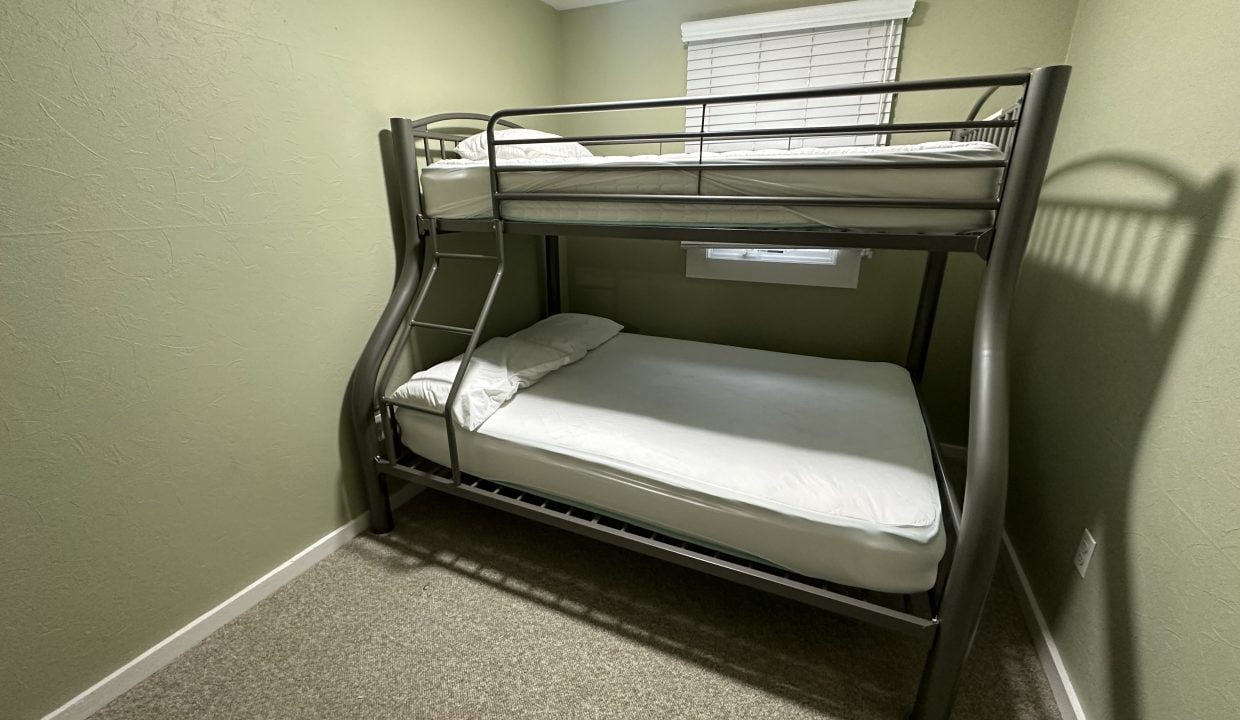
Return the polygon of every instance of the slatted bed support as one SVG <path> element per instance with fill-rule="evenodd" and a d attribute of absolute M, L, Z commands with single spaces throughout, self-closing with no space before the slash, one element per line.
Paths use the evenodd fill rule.
<path fill-rule="evenodd" d="M 1008 435 L 1007 335 L 1011 300 L 1030 231 L 1071 69 L 1062 65 L 1014 73 L 923 81 L 903 81 L 768 93 L 511 109 L 490 115 L 454 114 L 391 121 L 405 238 L 399 279 L 350 380 L 349 408 L 376 533 L 393 527 L 386 487 L 389 477 L 412 482 L 885 627 L 929 636 L 932 644 L 911 718 L 915 720 L 943 720 L 947 717 L 993 573 L 1002 533 L 1007 481 Z M 461 472 L 449 413 L 441 413 L 452 452 L 447 468 L 410 454 L 398 443 L 395 408 L 419 409 L 385 395 L 398 356 L 406 349 L 413 327 L 467 335 L 467 348 L 447 407 L 451 407 L 502 276 L 504 239 L 510 235 L 542 235 L 546 314 L 559 311 L 559 236 L 644 238 L 722 246 L 885 248 L 928 252 L 906 365 L 917 387 L 924 370 L 948 253 L 971 252 L 987 261 L 976 314 L 970 401 L 968 476 L 960 498 L 947 479 L 930 424 L 923 411 L 948 542 L 934 588 L 917 596 L 885 596 L 803 577 L 588 510 Z M 496 139 L 494 131 L 530 117 L 680 107 L 708 107 L 728 103 L 964 89 L 986 89 L 965 120 L 950 122 L 621 135 L 588 135 L 553 140 L 598 145 L 624 145 L 654 142 L 697 142 L 698 163 L 675 166 L 697 174 L 698 193 L 673 195 L 608 193 L 520 192 L 502 189 L 508 174 L 597 168 L 551 165 L 535 168 L 497 163 L 496 146 L 541 141 Z M 790 197 L 702 194 L 702 174 L 738 164 L 705 160 L 704 144 L 719 139 L 908 133 L 932 131 L 950 132 L 955 140 L 988 140 L 1005 151 L 1001 160 L 955 160 L 934 162 L 934 167 L 997 168 L 1001 176 L 994 196 L 964 199 L 843 197 L 832 195 Z M 508 202 L 559 202 L 572 199 L 594 202 L 742 205 L 781 205 L 992 210 L 993 225 L 971 232 L 880 232 L 840 228 L 727 227 L 539 221 L 506 218 Z M 467 122 L 486 125 L 492 217 L 472 219 L 433 218 L 424 213 L 417 160 L 451 157 L 456 143 L 472 132 L 459 127 Z M 450 326 L 416 315 L 440 260 L 470 262 L 492 261 L 478 253 L 442 253 L 437 246 L 442 233 L 492 233 L 497 246 L 498 268 L 474 327 Z M 1015 106 L 981 121 L 976 117 L 996 87 L 1020 88 L 1021 96 Z M 830 170 L 874 170 L 873 165 L 843 161 L 829 165 Z M 884 164 L 884 168 L 918 168 L 922 160 Z"/>
<path fill-rule="evenodd" d="M 743 584 L 768 591 L 887 629 L 914 635 L 930 635 L 938 622 L 928 611 L 934 602 L 927 596 L 923 599 L 848 587 L 805 576 L 667 535 L 628 521 L 547 498 L 535 493 L 468 475 L 457 482 L 453 481 L 450 469 L 425 460 L 417 465 L 384 465 L 384 471 L 413 483 L 468 499 L 511 513 Z M 919 614 L 912 611 L 917 605 L 927 611 Z"/>

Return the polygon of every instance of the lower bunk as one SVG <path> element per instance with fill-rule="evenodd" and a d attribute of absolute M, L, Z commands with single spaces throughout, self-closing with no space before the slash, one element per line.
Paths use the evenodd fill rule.
<path fill-rule="evenodd" d="M 936 582 L 952 528 L 943 510 L 945 489 L 915 388 L 906 370 L 893 364 L 819 358 L 625 333 L 601 318 L 560 314 L 510 338 L 495 338 L 477 349 L 453 408 L 462 483 L 452 483 L 448 442 L 442 416 L 446 379 L 454 376 L 460 360 L 452 360 L 418 374 L 392 394 L 401 441 L 413 453 L 386 472 L 621 544 L 637 544 L 647 553 L 708 560 L 717 573 L 781 580 L 789 596 L 913 633 L 933 627 Z M 616 331 L 600 342 L 598 331 L 549 338 L 546 329 L 609 325 Z M 559 346 L 532 346 L 522 337 Z"/>

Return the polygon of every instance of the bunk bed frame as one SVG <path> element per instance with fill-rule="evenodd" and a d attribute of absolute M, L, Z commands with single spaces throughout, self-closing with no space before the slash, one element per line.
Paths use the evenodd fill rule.
<path fill-rule="evenodd" d="M 917 720 L 947 719 L 994 571 L 1003 530 L 1008 468 L 1009 404 L 1007 355 L 1010 305 L 1029 236 L 1070 73 L 1068 66 L 1051 66 L 1013 73 L 929 80 L 859 84 L 783 92 L 505 109 L 492 115 L 453 113 L 412 120 L 397 117 L 390 123 L 406 240 L 398 280 L 350 380 L 349 408 L 369 501 L 371 530 L 382 534 L 394 528 L 387 481 L 398 478 L 887 628 L 930 637 L 931 647 L 911 717 Z M 452 408 L 504 273 L 504 239 L 511 234 L 543 237 L 546 315 L 560 312 L 559 236 L 645 238 L 719 246 L 882 248 L 924 251 L 928 254 L 905 365 L 919 391 L 949 252 L 975 253 L 987 262 L 977 307 L 973 345 L 967 471 L 962 503 L 947 477 L 934 435 L 923 409 L 948 539 L 935 587 L 916 596 L 894 596 L 841 586 L 707 548 L 614 518 L 461 472 L 451 413 L 442 412 L 452 464 L 447 467 L 417 456 L 400 445 L 393 416 L 397 407 L 428 412 L 385 394 L 400 355 L 417 327 L 469 337 L 446 407 Z M 1005 150 L 1003 159 L 934 161 L 934 167 L 996 167 L 1002 174 L 996 196 L 969 200 L 887 198 L 505 192 L 501 176 L 530 168 L 496 163 L 496 146 L 541 142 L 537 140 L 496 140 L 496 127 L 518 127 L 514 118 L 697 106 L 704 117 L 710 107 L 729 103 L 970 89 L 985 90 L 964 121 L 747 130 L 591 135 L 552 140 L 593 145 L 697 143 L 699 173 L 729 164 L 701 159 L 700 150 L 711 140 L 940 132 L 950 131 L 954 140 L 989 140 Z M 993 227 L 969 233 L 893 233 L 820 228 L 754 228 L 519 221 L 504 219 L 504 203 L 511 200 L 863 206 L 994 210 Z M 419 149 L 425 164 L 454 155 L 451 148 L 473 131 L 460 129 L 461 122 L 486 123 L 493 217 L 481 219 L 446 219 L 427 216 L 423 211 L 418 164 Z M 420 320 L 419 311 L 442 261 L 494 263 L 495 271 L 474 327 L 459 327 Z M 493 235 L 495 255 L 442 252 L 439 244 L 441 234 L 473 232 Z M 980 121 L 977 115 L 994 90 L 1005 87 L 1020 88 L 1019 102 L 1002 112 Z M 582 169 L 569 165 L 542 165 L 537 170 Z M 831 169 L 874 166 L 833 162 Z M 927 166 L 925 161 L 909 161 L 903 167 Z M 412 343 L 415 364 L 420 363 L 416 341 Z"/>

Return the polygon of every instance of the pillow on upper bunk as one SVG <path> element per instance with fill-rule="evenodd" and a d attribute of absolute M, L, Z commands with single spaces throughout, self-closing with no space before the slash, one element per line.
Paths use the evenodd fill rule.
<path fill-rule="evenodd" d="M 497 145 L 496 152 L 497 160 L 517 160 L 533 158 L 551 158 L 574 159 L 588 157 L 594 155 L 584 145 L 573 142 L 561 143 L 538 143 L 519 145 Z M 488 145 L 486 132 L 481 132 L 463 140 L 457 145 L 456 150 L 462 158 L 475 161 L 484 161 L 488 159 Z M 511 140 L 557 138 L 562 136 L 535 130 L 520 128 L 497 129 L 495 133 L 497 139 Z"/>
<path fill-rule="evenodd" d="M 454 404 L 453 415 L 459 425 L 468 430 L 475 430 L 521 389 L 533 385 L 545 375 L 571 362 L 567 353 L 552 347 L 511 338 L 496 337 L 476 348 Z M 443 411 L 462 358 L 458 356 L 414 375 L 393 393 L 396 398 L 431 411 Z"/>
<path fill-rule="evenodd" d="M 589 351 L 609 340 L 623 330 L 623 326 L 607 318 L 577 313 L 560 313 L 544 319 L 525 329 L 513 334 L 511 338 L 554 348 L 567 354 L 570 358 L 569 362 L 580 360 Z"/>

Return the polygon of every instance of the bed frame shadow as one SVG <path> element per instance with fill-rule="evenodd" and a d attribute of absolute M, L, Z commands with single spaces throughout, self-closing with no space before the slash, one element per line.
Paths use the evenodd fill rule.
<path fill-rule="evenodd" d="M 829 716 L 862 720 L 889 720 L 903 711 L 917 679 L 907 671 L 925 657 L 926 643 L 902 633 L 878 631 L 869 625 L 815 610 L 809 606 L 661 562 L 471 504 L 435 492 L 402 510 L 397 530 L 352 546 L 397 574 L 441 570 L 464 576 L 486 589 L 504 593 L 694 664 Z M 1012 643 L 1030 643 L 1022 624 L 1013 621 L 1015 603 L 1008 597 L 1003 616 L 984 620 L 987 635 L 1000 640 L 983 644 L 968 665 L 969 687 L 963 691 L 954 717 L 963 720 L 1024 717 L 1050 694 L 1043 684 L 1015 686 L 1006 668 Z M 380 552 L 373 542 L 395 549 L 395 553 Z M 433 622 L 433 618 L 411 617 L 410 622 Z M 1028 663 L 1037 671 L 1031 646 Z"/>
<path fill-rule="evenodd" d="M 1234 180 L 1228 171 L 1200 183 L 1153 157 L 1105 154 L 1083 158 L 1050 172 L 1034 230 L 1015 311 L 1013 410 L 1012 508 L 1011 520 L 1017 529 L 1048 525 L 1039 518 L 1071 518 L 1070 527 L 1103 530 L 1106 556 L 1104 585 L 1111 717 L 1138 720 L 1145 717 L 1138 695 L 1139 664 L 1132 582 L 1135 559 L 1130 543 L 1135 463 L 1153 419 L 1152 412 L 1185 323 L 1196 300 L 1199 283 L 1218 242 L 1216 232 Z M 1047 565 L 1030 554 L 1025 561 L 1043 588 L 1059 588 L 1078 580 L 1070 563 Z M 1108 198 L 1113 173 L 1147 180 L 1150 191 L 1142 201 Z M 1052 627 L 1065 611 L 1067 592 L 1049 592 L 1038 599 Z M 1069 558 L 1080 537 L 1070 533 L 1039 556 Z M 1064 194 L 1063 186 L 1095 188 L 1096 201 Z M 1054 421 L 1055 417 L 1075 417 L 1068 428 Z M 1042 348 L 1053 343 L 1054 353 Z"/>

